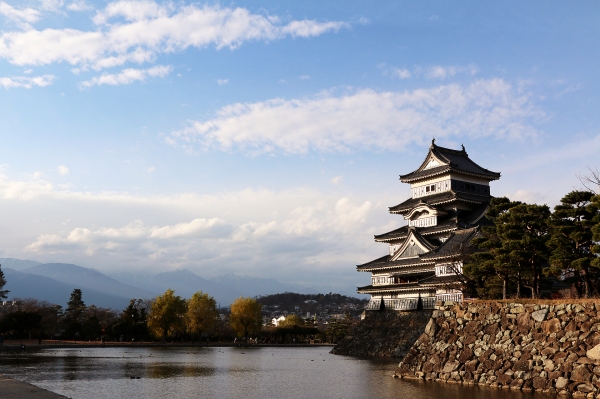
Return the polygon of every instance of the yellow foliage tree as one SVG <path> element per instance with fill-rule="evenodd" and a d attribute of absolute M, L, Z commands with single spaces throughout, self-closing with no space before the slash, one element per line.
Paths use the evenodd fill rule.
<path fill-rule="evenodd" d="M 202 332 L 206 332 L 211 330 L 214 328 L 216 319 L 218 316 L 215 299 L 207 294 L 201 291 L 194 293 L 187 303 L 187 309 L 186 316 L 187 330 L 192 336 L 196 335 L 201 336 Z"/>
<path fill-rule="evenodd" d="M 148 316 L 148 326 L 151 333 L 157 338 L 161 338 L 161 342 L 165 343 L 167 336 L 172 336 L 185 329 L 186 301 L 180 297 L 175 295 L 173 290 L 169 289 L 162 295 L 157 297 L 152 304 L 150 312 Z"/>
<path fill-rule="evenodd" d="M 286 327 L 303 326 L 305 325 L 305 321 L 300 316 L 293 314 L 292 314 L 288 316 L 277 325 L 280 327 Z"/>
<path fill-rule="evenodd" d="M 262 305 L 257 301 L 251 298 L 239 297 L 241 298 L 236 299 L 230 307 L 231 312 L 230 315 L 230 325 L 237 333 L 239 337 L 243 337 L 247 340 L 250 333 L 259 333 L 261 329 L 262 324 L 261 309 Z"/>

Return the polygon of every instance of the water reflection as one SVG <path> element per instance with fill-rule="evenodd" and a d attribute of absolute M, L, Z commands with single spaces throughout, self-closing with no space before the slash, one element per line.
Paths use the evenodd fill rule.
<path fill-rule="evenodd" d="M 299 398 L 414 398 L 457 399 L 461 398 L 518 399 L 530 398 L 543 399 L 552 396 L 453 384 L 394 379 L 390 377 L 397 362 L 329 355 L 328 348 L 310 348 L 208 348 L 196 349 L 174 348 L 98 348 L 75 350 L 47 350 L 25 356 L 0 354 L 0 365 L 3 374 L 21 379 L 73 398 L 142 398 L 146 399 L 183 398 Z"/>

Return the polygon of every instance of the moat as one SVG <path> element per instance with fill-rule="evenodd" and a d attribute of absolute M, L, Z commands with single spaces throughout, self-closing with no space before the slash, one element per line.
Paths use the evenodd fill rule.
<path fill-rule="evenodd" d="M 23 354 L 4 352 L 0 357 L 0 368 L 3 375 L 28 382 L 74 399 L 93 398 L 270 398 L 416 398 L 456 399 L 461 398 L 519 399 L 524 398 L 550 398 L 555 396 L 464 385 L 397 379 L 391 378 L 398 360 L 363 359 L 329 354 L 329 347 L 301 348 L 214 348 L 90 348 L 45 350 Z"/>

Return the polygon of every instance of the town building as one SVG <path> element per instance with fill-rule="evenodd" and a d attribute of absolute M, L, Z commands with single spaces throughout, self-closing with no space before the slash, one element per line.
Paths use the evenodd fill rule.
<path fill-rule="evenodd" d="M 411 184 L 410 198 L 388 209 L 391 214 L 402 216 L 407 223 L 395 230 L 375 236 L 375 241 L 388 244 L 388 255 L 358 266 L 357 271 L 371 273 L 371 285 L 357 288 L 359 293 L 372 295 L 366 310 L 403 310 L 432 309 L 437 299 L 445 300 L 462 301 L 462 267 L 472 239 L 479 234 L 479 225 L 488 222 L 484 217 L 491 198 L 489 182 L 500 179 L 500 173 L 493 172 L 480 166 L 470 159 L 464 147 L 460 151 L 437 146 L 434 139 L 421 166 L 413 172 L 400 176 L 401 182 Z"/>

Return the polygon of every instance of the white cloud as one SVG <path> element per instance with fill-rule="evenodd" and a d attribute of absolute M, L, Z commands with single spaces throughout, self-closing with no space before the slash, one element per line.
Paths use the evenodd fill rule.
<path fill-rule="evenodd" d="M 224 85 L 228 83 L 230 81 L 227 79 L 218 79 L 217 81 L 218 85 Z"/>
<path fill-rule="evenodd" d="M 466 74 L 472 76 L 476 75 L 479 71 L 478 67 L 474 65 L 467 66 L 433 66 L 425 69 L 425 76 L 430 79 L 439 79 L 443 80 L 449 77 L 452 77 L 458 74 Z"/>
<path fill-rule="evenodd" d="M 337 176 L 331 179 L 331 183 L 335 185 L 339 185 L 343 180 L 343 176 Z"/>
<path fill-rule="evenodd" d="M 84 0 L 75 0 L 68 4 L 66 8 L 71 11 L 86 11 L 91 10 L 94 8 Z"/>
<path fill-rule="evenodd" d="M 79 85 L 80 89 L 85 88 L 102 85 L 127 85 L 137 81 L 144 81 L 150 77 L 165 77 L 174 69 L 170 66 L 155 66 L 147 69 L 134 69 L 132 68 L 126 69 L 117 74 L 109 74 L 105 73 L 98 77 L 95 77 L 90 80 L 81 82 Z"/>
<path fill-rule="evenodd" d="M 0 77 L 0 86 L 6 89 L 17 88 L 24 88 L 29 89 L 35 87 L 44 87 L 48 86 L 52 84 L 56 77 L 53 75 L 44 75 L 42 76 L 30 77 L 26 76 Z"/>
<path fill-rule="evenodd" d="M 253 153 L 283 152 L 288 153 L 305 153 L 310 150 L 325 151 L 346 151 L 354 149 L 401 150 L 413 144 L 422 144 L 433 136 L 437 138 L 492 137 L 511 140 L 522 140 L 535 137 L 540 133 L 530 124 L 546 115 L 535 106 L 529 95 L 517 93 L 511 85 L 501 79 L 480 80 L 468 85 L 451 84 L 431 88 L 400 92 L 381 92 L 365 89 L 336 97 L 327 92 L 312 98 L 287 100 L 276 99 L 255 103 L 233 104 L 221 108 L 212 119 L 193 122 L 186 128 L 171 134 L 167 142 L 193 152 L 196 148 L 227 150 L 241 150 Z"/>
<path fill-rule="evenodd" d="M 66 166 L 62 165 L 57 167 L 57 171 L 58 171 L 60 175 L 68 175 L 70 171 L 69 170 Z"/>
<path fill-rule="evenodd" d="M 70 28 L 4 32 L 0 36 L 0 57 L 18 65 L 42 65 L 64 62 L 86 68 L 100 69 L 121 65 L 127 62 L 144 63 L 154 60 L 158 54 L 182 51 L 190 47 L 203 48 L 213 44 L 217 49 L 226 48 L 235 49 L 245 42 L 258 40 L 267 41 L 291 37 L 312 37 L 350 26 L 343 22 L 319 22 L 312 20 L 294 20 L 284 25 L 278 17 L 253 14 L 245 8 L 231 8 L 214 5 L 173 7 L 170 2 L 166 6 L 150 1 L 116 1 L 108 4 L 104 11 L 99 12 L 94 19 L 99 26 L 96 30 L 86 31 Z"/>
<path fill-rule="evenodd" d="M 0 205 L 6 214 L 0 233 L 9 238 L 3 244 L 3 248 L 15 257 L 67 262 L 114 271 L 150 272 L 185 267 L 207 276 L 231 272 L 276 277 L 282 279 L 313 282 L 331 273 L 353 281 L 360 277 L 348 272 L 355 265 L 385 251 L 371 239 L 390 219 L 386 206 L 397 200 L 379 196 L 383 203 L 353 196 L 339 196 L 316 190 L 301 188 L 278 191 L 250 189 L 206 195 L 189 193 L 167 196 L 146 196 L 117 192 L 90 193 L 54 185 L 38 178 L 27 181 L 10 179 L 0 173 Z M 66 218 L 72 221 L 64 225 Z"/>
<path fill-rule="evenodd" d="M 301 75 L 300 78 L 300 80 L 309 80 L 310 78 L 310 76 L 308 75 Z"/>
<path fill-rule="evenodd" d="M 407 69 L 393 68 L 392 70 L 392 74 L 396 77 L 400 78 L 401 79 L 406 79 L 411 77 L 411 74 L 409 70 Z"/>
<path fill-rule="evenodd" d="M 153 173 L 155 171 L 155 167 L 153 166 L 152 166 L 148 168 L 148 173 Z"/>
<path fill-rule="evenodd" d="M 55 12 L 59 11 L 63 6 L 65 1 L 61 0 L 40 0 L 41 5 L 41 9 L 43 10 Z"/>
<path fill-rule="evenodd" d="M 41 14 L 38 10 L 31 8 L 17 9 L 8 4 L 4 2 L 0 2 L 0 15 L 2 15 L 14 22 L 19 26 L 26 29 L 30 28 L 30 24 L 37 22 L 41 18 Z"/>

